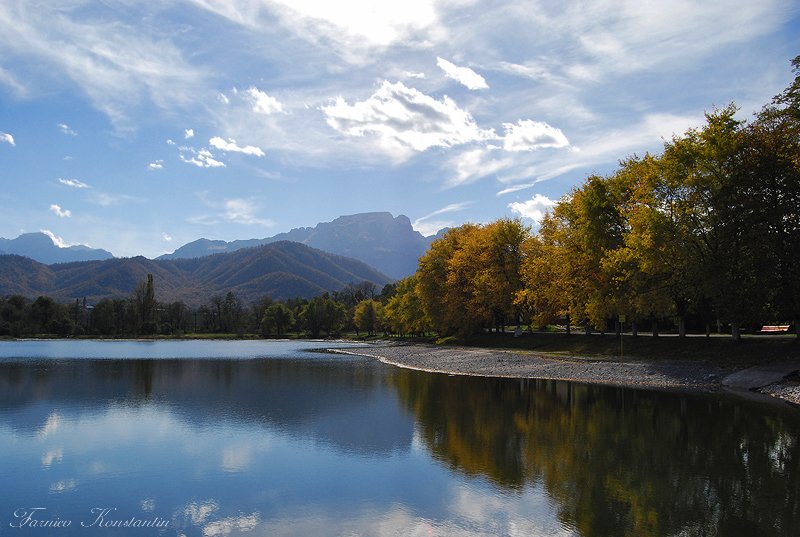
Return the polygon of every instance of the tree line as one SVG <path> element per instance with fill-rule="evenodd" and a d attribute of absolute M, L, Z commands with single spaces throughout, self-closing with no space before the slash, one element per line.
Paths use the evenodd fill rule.
<path fill-rule="evenodd" d="M 282 336 L 291 333 L 314 337 L 339 335 L 345 332 L 363 332 L 373 334 L 378 330 L 378 317 L 364 318 L 367 304 L 375 303 L 380 311 L 380 301 L 394 292 L 394 285 L 390 284 L 377 293 L 375 284 L 368 282 L 353 283 L 338 291 L 320 295 L 309 300 L 300 298 L 278 301 L 266 296 L 251 304 L 244 304 L 234 292 L 213 296 L 199 307 L 191 307 L 181 301 L 171 302 L 158 302 L 152 275 L 148 275 L 129 297 L 102 299 L 94 304 L 88 304 L 85 298 L 66 304 L 59 303 L 50 297 L 42 296 L 32 300 L 20 295 L 0 297 L 0 337 L 19 337 L 39 335 L 72 336 L 88 335 L 118 337 L 147 336 L 179 336 L 192 333 Z"/>
<path fill-rule="evenodd" d="M 682 337 L 689 321 L 709 333 L 713 325 L 725 324 L 737 340 L 742 327 L 793 322 L 800 338 L 800 55 L 793 60 L 795 81 L 749 121 L 738 120 L 734 104 L 707 114 L 705 125 L 673 137 L 659 155 L 630 156 L 608 175 L 592 175 L 555 205 L 535 233 L 518 220 L 503 219 L 484 225 L 467 224 L 449 231 L 422 256 L 416 274 L 397 283 L 397 291 L 384 308 L 387 324 L 398 333 L 435 332 L 464 335 L 512 324 L 545 325 L 556 322 L 603 331 L 628 327 L 635 333 L 645 324 L 657 336 L 660 324 L 674 324 Z"/>

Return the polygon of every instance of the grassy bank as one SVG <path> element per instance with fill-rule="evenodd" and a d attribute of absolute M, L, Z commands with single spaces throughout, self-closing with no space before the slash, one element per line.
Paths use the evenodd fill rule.
<path fill-rule="evenodd" d="M 800 359 L 800 342 L 793 336 L 766 336 L 744 337 L 738 342 L 729 337 L 693 337 L 680 338 L 670 335 L 655 337 L 644 334 L 635 337 L 629 334 L 619 337 L 612 334 L 600 335 L 573 334 L 569 336 L 563 333 L 533 332 L 516 338 L 510 333 L 498 333 L 484 334 L 461 340 L 452 339 L 442 342 L 486 348 L 513 349 L 559 355 L 573 355 L 593 357 L 611 357 L 619 361 L 648 360 L 703 360 L 725 367 L 739 368 L 774 362 Z"/>

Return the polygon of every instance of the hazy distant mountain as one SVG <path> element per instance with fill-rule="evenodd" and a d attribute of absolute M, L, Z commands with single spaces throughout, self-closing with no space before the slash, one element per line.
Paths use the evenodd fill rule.
<path fill-rule="evenodd" d="M 83 261 L 111 259 L 113 255 L 108 251 L 101 249 L 95 249 L 80 245 L 61 248 L 55 245 L 50 237 L 43 233 L 25 233 L 14 239 L 0 238 L 0 254 L 11 254 L 24 256 L 45 264 L 63 263 Z"/>
<path fill-rule="evenodd" d="M 414 230 L 409 219 L 403 215 L 393 217 L 389 212 L 374 212 L 339 217 L 331 222 L 320 223 L 313 227 L 298 228 L 268 238 L 231 241 L 200 239 L 184 245 L 171 254 L 162 255 L 159 259 L 195 258 L 222 252 L 228 252 L 284 240 L 298 242 L 324 251 L 357 259 L 364 262 L 396 280 L 412 274 L 416 271 L 418 259 L 426 250 L 435 237 L 426 237 Z"/>
<path fill-rule="evenodd" d="M 47 265 L 16 255 L 0 255 L 0 295 L 19 294 L 33 298 L 44 294 L 61 301 L 68 301 L 84 297 L 93 302 L 103 298 L 130 296 L 140 282 L 145 280 L 147 274 L 153 274 L 157 297 L 159 301 L 168 302 L 182 300 L 190 305 L 198 305 L 206 302 L 211 296 L 232 291 L 245 302 L 255 301 L 266 294 L 277 300 L 298 297 L 306 298 L 341 289 L 348 283 L 356 283 L 367 280 L 376 284 L 379 288 L 389 282 L 390 278 L 358 260 L 323 252 L 298 243 L 283 241 L 259 247 L 239 250 L 235 252 L 192 259 L 152 260 L 141 257 Z"/>

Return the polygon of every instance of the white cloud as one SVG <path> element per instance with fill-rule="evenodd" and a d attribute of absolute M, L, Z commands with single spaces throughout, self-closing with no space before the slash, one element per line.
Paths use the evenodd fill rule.
<path fill-rule="evenodd" d="M 212 153 L 206 149 L 202 149 L 198 151 L 192 148 L 185 147 L 181 147 L 181 153 L 179 157 L 183 162 L 191 164 L 201 168 L 210 168 L 225 167 L 224 163 L 215 159 Z M 183 152 L 187 152 L 191 155 L 187 156 Z"/>
<path fill-rule="evenodd" d="M 160 159 L 155 161 L 148 164 L 148 169 L 153 170 L 159 170 L 163 168 L 163 161 L 164 160 Z"/>
<path fill-rule="evenodd" d="M 480 129 L 469 112 L 460 108 L 453 100 L 446 96 L 437 100 L 413 88 L 406 87 L 402 82 L 392 83 L 385 80 L 381 87 L 366 100 L 349 105 L 340 97 L 331 105 L 322 107 L 329 125 L 336 130 L 349 136 L 361 137 L 370 134 L 375 135 L 383 147 L 399 157 L 406 157 L 411 150 L 421 152 L 433 147 L 449 147 L 494 138 L 494 132 Z"/>
<path fill-rule="evenodd" d="M 275 14 L 281 22 L 303 38 L 313 41 L 328 41 L 343 48 L 384 47 L 396 42 L 407 40 L 409 36 L 436 23 L 437 19 L 434 0 L 406 0 L 402 2 L 376 2 L 372 0 L 351 0 L 347 2 L 333 2 L 317 0 L 253 0 L 245 2 L 231 2 L 223 0 L 194 0 L 196 4 L 238 23 L 255 30 L 274 23 Z"/>
<path fill-rule="evenodd" d="M 184 132 L 184 137 L 185 139 L 189 139 L 194 137 L 194 133 L 193 129 L 185 129 Z"/>
<path fill-rule="evenodd" d="M 39 66 L 38 70 L 54 80 L 67 79 L 81 89 L 97 109 L 109 117 L 116 127 L 125 130 L 135 127 L 131 120 L 140 105 L 151 103 L 163 110 L 196 106 L 199 88 L 205 88 L 204 79 L 208 74 L 186 62 L 180 49 L 162 34 L 163 28 L 151 24 L 134 25 L 127 21 L 140 20 L 144 17 L 135 3 L 119 4 L 115 19 L 102 10 L 89 16 L 81 1 L 62 3 L 5 2 L 0 12 L 0 48 L 9 63 L 27 63 Z"/>
<path fill-rule="evenodd" d="M 259 157 L 263 157 L 264 153 L 263 150 L 257 147 L 248 145 L 243 147 L 238 145 L 235 140 L 229 138 L 227 142 L 222 137 L 214 137 L 209 140 L 209 144 L 215 148 L 227 152 L 236 152 Z"/>
<path fill-rule="evenodd" d="M 173 239 L 174 238 L 165 232 L 162 232 L 162 239 L 167 242 L 171 242 Z"/>
<path fill-rule="evenodd" d="M 267 227 L 273 226 L 274 222 L 270 220 L 258 218 L 255 214 L 258 209 L 257 204 L 251 200 L 245 199 L 228 199 L 223 202 L 224 211 L 222 215 L 225 220 L 236 223 L 248 225 L 259 225 Z"/>
<path fill-rule="evenodd" d="M 439 215 L 460 211 L 466 209 L 472 205 L 472 202 L 461 202 L 448 205 L 419 218 L 413 222 L 412 227 L 423 235 L 428 236 L 435 234 L 440 230 L 447 227 L 452 227 L 456 224 L 451 220 L 430 220 Z"/>
<path fill-rule="evenodd" d="M 63 123 L 59 123 L 57 126 L 62 133 L 69 136 L 78 136 L 78 133 L 67 125 L 68 124 Z"/>
<path fill-rule="evenodd" d="M 81 181 L 75 179 L 63 178 L 58 178 L 58 182 L 72 188 L 81 189 L 86 189 L 91 187 L 89 185 Z"/>
<path fill-rule="evenodd" d="M 50 238 L 54 245 L 60 248 L 65 248 L 69 246 L 62 238 L 54 234 L 51 230 L 41 229 L 40 232 L 46 235 Z M 48 421 L 46 425 L 42 430 L 49 431 L 50 429 L 54 429 L 57 427 L 50 427 L 51 421 L 51 417 L 48 417 Z M 55 418 L 59 419 L 59 420 L 56 424 L 60 423 L 60 417 L 56 413 Z M 42 433 L 40 430 L 40 436 Z"/>
<path fill-rule="evenodd" d="M 24 85 L 18 81 L 16 77 L 2 67 L 0 67 L 0 83 L 4 84 L 14 92 L 17 96 L 21 97 L 25 97 L 28 93 L 28 89 Z"/>
<path fill-rule="evenodd" d="M 553 127 L 544 122 L 529 120 L 518 120 L 517 124 L 503 123 L 505 134 L 503 139 L 504 143 L 504 149 L 507 151 L 529 151 L 546 148 L 561 148 L 569 146 L 569 142 L 566 137 L 560 129 Z"/>
<path fill-rule="evenodd" d="M 452 157 L 447 163 L 456 173 L 448 178 L 446 182 L 447 186 L 456 186 L 471 183 L 489 175 L 496 174 L 513 166 L 514 160 L 507 157 L 497 159 L 489 157 L 494 151 L 484 148 L 478 148 L 465 151 Z"/>
<path fill-rule="evenodd" d="M 484 78 L 470 68 L 458 66 L 440 57 L 437 57 L 437 66 L 441 68 L 448 77 L 456 81 L 471 90 L 488 89 L 489 87 Z"/>
<path fill-rule="evenodd" d="M 508 206 L 513 212 L 523 217 L 531 219 L 539 223 L 547 211 L 553 208 L 557 202 L 541 194 L 536 194 L 531 199 L 524 202 L 511 202 Z"/>
<path fill-rule="evenodd" d="M 196 194 L 203 203 L 214 210 L 214 214 L 206 214 L 192 217 L 188 219 L 189 223 L 204 225 L 213 225 L 223 222 L 227 222 L 248 225 L 259 225 L 265 227 L 271 227 L 275 225 L 274 221 L 258 217 L 259 204 L 252 199 L 238 198 L 227 199 L 220 201 L 209 199 L 208 192 L 200 192 Z"/>
<path fill-rule="evenodd" d="M 524 184 L 519 184 L 508 187 L 497 192 L 495 196 L 501 196 L 506 194 L 515 192 L 529 188 L 534 187 L 537 183 L 526 183 Z"/>
<path fill-rule="evenodd" d="M 93 202 L 99 205 L 106 207 L 120 204 L 124 202 L 140 202 L 145 201 L 139 197 L 121 194 L 96 193 L 93 197 Z"/>
<path fill-rule="evenodd" d="M 8 133 L 2 132 L 0 132 L 0 143 L 7 143 L 11 145 L 12 146 L 16 146 L 15 141 L 12 135 Z"/>
<path fill-rule="evenodd" d="M 60 218 L 64 218 L 71 217 L 71 210 L 62 209 L 59 205 L 55 204 L 51 204 L 49 209 L 53 213 Z"/>
<path fill-rule="evenodd" d="M 167 139 L 166 142 L 167 145 L 170 145 L 173 146 L 177 144 L 171 139 Z"/>
<path fill-rule="evenodd" d="M 284 111 L 283 105 L 275 98 L 260 90 L 255 87 L 251 87 L 245 91 L 250 100 L 253 111 L 266 115 Z"/>
<path fill-rule="evenodd" d="M 405 76 L 409 78 L 421 79 L 425 79 L 426 77 L 425 73 L 423 72 L 415 72 L 405 71 Z"/>

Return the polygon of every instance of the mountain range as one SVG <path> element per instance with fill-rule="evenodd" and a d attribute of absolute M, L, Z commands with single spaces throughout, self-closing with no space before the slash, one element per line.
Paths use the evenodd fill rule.
<path fill-rule="evenodd" d="M 24 256 L 45 264 L 63 263 L 109 259 L 113 257 L 111 253 L 102 249 L 95 249 L 82 245 L 63 247 L 57 246 L 49 236 L 43 233 L 25 233 L 14 239 L 0 238 L 0 254 L 10 254 Z"/>
<path fill-rule="evenodd" d="M 445 230 L 434 236 L 425 237 L 414 229 L 408 217 L 401 215 L 395 217 L 389 212 L 372 212 L 338 217 L 330 222 L 319 223 L 313 227 L 301 227 L 268 238 L 230 241 L 199 239 L 181 246 L 172 253 L 159 256 L 158 260 L 190 259 L 222 253 L 227 253 L 281 241 L 294 241 L 329 253 L 353 258 L 361 261 L 394 279 L 398 279 L 411 275 L 416 271 L 418 259 L 427 249 L 433 240 L 439 237 Z M 49 236 L 43 233 L 26 233 L 14 239 L 0 239 L 0 254 L 12 254 L 24 256 L 47 265 L 58 263 L 112 259 L 112 254 L 106 250 L 94 249 L 84 246 L 58 247 Z"/>
<path fill-rule="evenodd" d="M 269 238 L 230 241 L 199 239 L 182 246 L 170 254 L 162 255 L 157 259 L 193 258 L 224 252 L 230 252 L 245 248 L 286 240 L 301 243 L 324 251 L 357 259 L 366 263 L 394 279 L 398 279 L 411 275 L 416 271 L 418 260 L 437 236 L 426 237 L 414 230 L 408 217 L 401 215 L 394 217 L 389 212 L 373 212 L 338 217 L 330 222 L 320 223 L 313 227 L 296 228 Z"/>
<path fill-rule="evenodd" d="M 33 298 L 44 294 L 64 303 L 85 297 L 90 303 L 105 298 L 129 297 L 148 274 L 153 274 L 157 297 L 161 302 L 183 301 L 192 307 L 204 304 L 214 295 L 233 292 L 246 304 L 267 295 L 274 299 L 307 298 L 341 289 L 349 283 L 371 281 L 380 288 L 392 279 L 361 261 L 325 252 L 296 242 L 281 241 L 256 247 L 240 249 L 233 252 L 188 259 L 169 259 L 153 260 L 142 257 L 109 259 L 48 265 L 19 255 L 0 255 L 0 296 L 18 294 Z"/>

